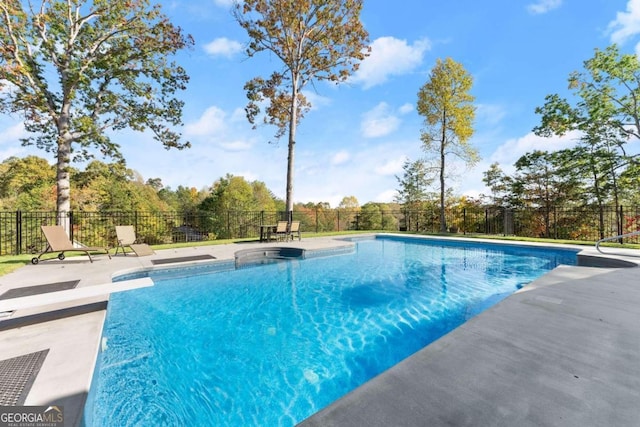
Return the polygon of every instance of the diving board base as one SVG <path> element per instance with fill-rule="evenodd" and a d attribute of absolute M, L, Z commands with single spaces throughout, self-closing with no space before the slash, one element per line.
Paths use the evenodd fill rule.
<path fill-rule="evenodd" d="M 21 297 L 3 300 L 0 300 L 0 313 L 40 307 L 54 304 L 71 302 L 93 297 L 108 295 L 115 292 L 120 292 L 145 287 L 153 286 L 154 284 L 151 278 L 147 277 L 143 278 L 135 279 L 124 281 L 83 287 L 42 294 Z"/>

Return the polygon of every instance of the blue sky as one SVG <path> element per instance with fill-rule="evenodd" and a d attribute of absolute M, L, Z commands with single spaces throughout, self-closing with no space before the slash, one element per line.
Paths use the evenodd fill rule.
<path fill-rule="evenodd" d="M 492 162 L 499 162 L 507 172 L 521 155 L 535 149 L 560 149 L 573 145 L 575 137 L 541 139 L 530 132 L 540 121 L 534 110 L 543 104 L 545 95 L 555 93 L 566 95 L 567 77 L 593 55 L 594 50 L 617 42 L 625 52 L 635 52 L 640 38 L 640 0 L 457 0 L 448 2 L 365 0 L 361 18 L 369 34 L 372 52 L 349 82 L 338 86 L 320 83 L 305 90 L 314 107 L 299 125 L 296 148 L 294 190 L 294 202 L 328 202 L 335 207 L 344 196 L 355 196 L 362 205 L 369 201 L 392 202 L 404 160 L 423 157 L 419 141 L 422 120 L 415 110 L 418 89 L 425 83 L 437 58 L 450 57 L 461 63 L 474 78 L 473 93 L 477 110 L 472 143 L 478 150 L 483 160 L 472 170 L 454 164 L 458 177 L 448 180 L 457 194 L 477 195 L 485 191 L 481 178 Z M 179 55 L 178 60 L 192 77 L 187 91 L 180 96 L 185 100 L 183 136 L 192 143 L 192 149 L 166 151 L 148 135 L 125 131 L 113 135 L 113 140 L 120 145 L 129 167 L 139 172 L 144 179 L 160 177 L 165 186 L 206 187 L 228 173 L 263 182 L 278 196 L 284 198 L 287 154 L 286 139 L 271 145 L 275 129 L 267 126 L 252 130 L 243 113 L 246 100 L 243 83 L 258 75 L 267 76 L 282 65 L 267 53 L 248 59 L 242 51 L 248 37 L 230 15 L 231 0 L 164 0 L 164 12 L 196 40 L 194 48 Z M 24 132 L 18 117 L 0 116 L 0 161 L 12 155 L 36 154 L 54 161 L 50 153 L 20 146 L 17 140 Z"/>

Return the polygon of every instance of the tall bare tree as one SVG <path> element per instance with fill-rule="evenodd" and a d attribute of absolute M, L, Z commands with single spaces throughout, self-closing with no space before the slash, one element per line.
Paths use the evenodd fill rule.
<path fill-rule="evenodd" d="M 445 214 L 446 176 L 446 161 L 448 156 L 454 156 L 464 161 L 469 167 L 474 165 L 480 160 L 477 150 L 469 144 L 469 140 L 474 133 L 473 122 L 475 115 L 475 107 L 472 103 L 475 99 L 469 92 L 472 86 L 472 78 L 462 66 L 451 58 L 447 58 L 443 61 L 439 59 L 430 74 L 429 81 L 419 89 L 417 109 L 420 115 L 424 116 L 424 127 L 421 133 L 422 146 L 428 154 L 433 154 L 437 159 L 439 166 L 440 196 L 440 232 L 447 232 L 447 227 Z"/>
<path fill-rule="evenodd" d="M 170 59 L 177 51 L 193 44 L 191 37 L 183 34 L 180 28 L 171 24 L 158 5 L 152 5 L 146 0 L 1 0 L 0 5 L 0 113 L 22 113 L 26 130 L 35 134 L 23 140 L 24 145 L 33 144 L 57 156 L 57 206 L 59 221 L 66 223 L 66 214 L 70 209 L 70 161 L 92 157 L 92 147 L 105 155 L 120 158 L 119 146 L 108 138 L 107 131 L 128 128 L 138 131 L 149 129 L 165 148 L 184 148 L 190 144 L 180 142 L 180 135 L 173 128 L 181 124 L 183 102 L 173 97 L 177 91 L 185 89 L 188 77 L 184 69 Z"/>
<path fill-rule="evenodd" d="M 359 18 L 364 0 L 245 0 L 235 4 L 234 17 L 247 32 L 251 40 L 246 51 L 250 58 L 263 50 L 270 52 L 282 61 L 282 68 L 267 79 L 256 77 L 245 85 L 249 102 L 246 108 L 247 118 L 255 126 L 260 112 L 260 102 L 268 101 L 263 122 L 277 126 L 276 139 L 288 133 L 288 152 L 286 194 L 286 210 L 290 219 L 293 205 L 294 150 L 298 123 L 311 106 L 302 93 L 303 88 L 313 81 L 329 81 L 337 83 L 345 81 L 358 67 L 359 62 L 368 55 L 368 35 Z"/>

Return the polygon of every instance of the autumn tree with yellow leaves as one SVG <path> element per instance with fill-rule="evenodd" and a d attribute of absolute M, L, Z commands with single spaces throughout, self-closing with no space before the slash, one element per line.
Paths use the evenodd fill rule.
<path fill-rule="evenodd" d="M 432 156 L 438 166 L 440 189 L 440 232 L 447 232 L 447 227 L 445 213 L 446 181 L 447 173 L 447 159 L 453 156 L 465 162 L 468 167 L 475 165 L 479 160 L 478 151 L 468 142 L 474 133 L 473 124 L 475 113 L 474 98 L 470 93 L 473 81 L 471 76 L 462 65 L 450 58 L 443 60 L 438 59 L 430 74 L 429 79 L 419 90 L 417 109 L 420 115 L 424 116 L 424 126 L 421 132 L 421 139 L 423 147 L 427 154 Z"/>

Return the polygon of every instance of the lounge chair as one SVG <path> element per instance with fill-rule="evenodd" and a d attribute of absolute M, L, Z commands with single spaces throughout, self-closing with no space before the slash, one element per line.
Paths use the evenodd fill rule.
<path fill-rule="evenodd" d="M 126 257 L 127 253 L 124 247 L 129 247 L 138 256 L 143 256 L 155 254 L 152 248 L 147 243 L 142 243 L 137 239 L 134 227 L 129 225 L 125 226 L 116 226 L 117 244 L 115 256 L 121 248 L 123 253 Z"/>
<path fill-rule="evenodd" d="M 287 239 L 288 233 L 288 222 L 286 221 L 278 221 L 275 231 L 273 233 L 275 237 L 278 241 Z"/>
<path fill-rule="evenodd" d="M 301 240 L 300 223 L 300 221 L 292 221 L 288 235 L 288 238 L 289 236 L 291 240 L 294 240 L 294 234 L 297 234 L 298 240 Z"/>
<path fill-rule="evenodd" d="M 91 262 L 94 262 L 89 252 L 99 252 L 106 253 L 111 259 L 111 257 L 107 248 L 100 247 L 74 246 L 64 230 L 61 226 L 41 226 L 41 229 L 47 241 L 47 246 L 45 250 L 36 257 L 31 260 L 32 264 L 38 264 L 41 257 L 43 255 L 50 252 L 60 252 L 56 257 L 60 260 L 64 260 L 65 258 L 64 252 L 85 252 Z"/>

